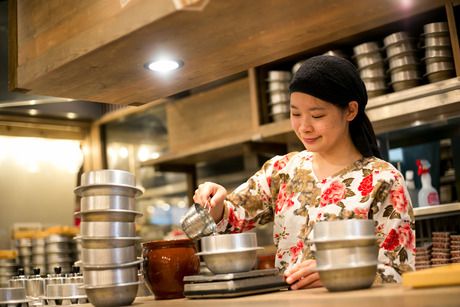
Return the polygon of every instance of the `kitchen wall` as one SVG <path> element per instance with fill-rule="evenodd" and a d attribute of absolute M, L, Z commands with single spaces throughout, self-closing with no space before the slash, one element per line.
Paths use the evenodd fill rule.
<path fill-rule="evenodd" d="M 73 192 L 77 182 L 77 175 L 83 160 L 79 141 L 20 137 L 14 137 L 0 136 L 0 249 L 6 249 L 11 247 L 11 229 L 15 223 L 40 223 L 45 227 L 55 225 L 73 225 L 73 214 L 76 202 Z"/>

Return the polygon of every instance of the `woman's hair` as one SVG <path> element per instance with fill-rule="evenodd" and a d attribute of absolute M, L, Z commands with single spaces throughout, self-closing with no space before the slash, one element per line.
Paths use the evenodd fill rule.
<path fill-rule="evenodd" d="M 356 116 L 349 124 L 349 132 L 353 143 L 359 151 L 365 157 L 373 156 L 381 158 L 372 124 L 365 113 L 365 108 L 368 100 L 366 88 L 364 83 L 361 79 L 357 70 L 353 64 L 347 60 L 339 57 L 322 55 L 310 58 L 304 62 L 294 76 L 289 87 L 290 93 L 297 92 L 305 93 L 335 105 L 343 109 L 347 107 L 350 101 L 356 101 L 358 104 L 358 112 Z"/>

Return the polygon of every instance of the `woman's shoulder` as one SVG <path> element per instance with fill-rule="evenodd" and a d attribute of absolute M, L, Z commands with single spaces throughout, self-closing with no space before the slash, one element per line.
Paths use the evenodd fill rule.
<path fill-rule="evenodd" d="M 375 157 L 366 157 L 368 158 L 364 158 L 363 168 L 370 170 L 374 176 L 388 178 L 392 178 L 396 179 L 403 178 L 402 175 L 398 169 L 391 163 L 382 159 Z"/>
<path fill-rule="evenodd" d="M 292 163 L 296 165 L 298 165 L 299 161 L 306 161 L 311 160 L 312 154 L 304 149 L 304 151 L 297 152 L 299 151 L 291 152 L 290 152 L 284 155 L 279 155 L 275 156 L 269 160 L 265 163 L 264 168 L 271 166 L 276 170 L 280 170 L 287 167 Z"/>

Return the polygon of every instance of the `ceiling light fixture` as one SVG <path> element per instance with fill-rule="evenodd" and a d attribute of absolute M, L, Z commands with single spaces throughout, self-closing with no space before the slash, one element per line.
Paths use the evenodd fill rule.
<path fill-rule="evenodd" d="M 67 111 L 66 116 L 68 119 L 73 119 L 77 118 L 77 114 L 73 112 L 68 112 Z"/>
<path fill-rule="evenodd" d="M 147 63 L 144 65 L 147 69 L 158 72 L 164 72 L 162 73 L 168 72 L 179 69 L 180 68 L 184 65 L 184 62 L 180 60 L 165 59 L 161 59 L 159 60 L 158 60 Z"/>
<path fill-rule="evenodd" d="M 38 114 L 38 110 L 34 109 L 30 109 L 28 112 L 29 115 L 34 116 Z"/>

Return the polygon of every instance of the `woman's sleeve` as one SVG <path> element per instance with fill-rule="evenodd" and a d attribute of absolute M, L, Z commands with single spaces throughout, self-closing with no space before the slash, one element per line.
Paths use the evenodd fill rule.
<path fill-rule="evenodd" d="M 273 202 L 272 195 L 274 195 L 272 184 L 273 177 L 281 167 L 285 165 L 289 158 L 289 154 L 284 156 L 276 156 L 265 163 L 262 168 L 245 182 L 238 187 L 226 197 L 223 219 L 219 222 L 217 230 L 221 233 L 232 233 L 243 232 L 254 228 L 256 224 L 265 224 L 273 220 Z"/>
<path fill-rule="evenodd" d="M 405 272 L 414 270 L 415 262 L 415 223 L 411 201 L 403 177 L 399 172 L 391 171 L 391 177 L 377 182 L 378 187 L 370 213 L 376 224 L 377 234 L 379 245 L 379 261 L 378 274 L 377 278 L 384 283 L 401 282 L 401 274 Z"/>

